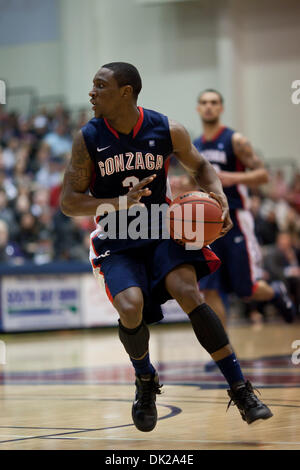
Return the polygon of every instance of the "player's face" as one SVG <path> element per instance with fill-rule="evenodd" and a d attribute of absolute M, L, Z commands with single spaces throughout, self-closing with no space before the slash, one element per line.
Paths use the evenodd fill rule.
<path fill-rule="evenodd" d="M 93 106 L 92 108 L 95 114 L 95 118 L 114 118 L 118 112 L 120 108 L 122 97 L 122 88 L 124 87 L 119 88 L 118 84 L 111 69 L 101 68 L 96 74 L 93 81 L 93 87 L 89 94 L 91 98 L 90 101 Z"/>
<path fill-rule="evenodd" d="M 201 118 L 204 123 L 216 123 L 219 119 L 220 116 L 223 111 L 223 106 L 220 98 L 218 94 L 213 92 L 207 92 L 202 94 L 200 98 L 198 103 L 197 110 Z"/>

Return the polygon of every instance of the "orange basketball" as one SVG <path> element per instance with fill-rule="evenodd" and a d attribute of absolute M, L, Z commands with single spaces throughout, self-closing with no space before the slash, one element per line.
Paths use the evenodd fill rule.
<path fill-rule="evenodd" d="M 166 224 L 172 238 L 178 243 L 183 245 L 188 243 L 198 249 L 213 242 L 219 235 L 223 227 L 222 214 L 222 210 L 219 202 L 211 197 L 206 193 L 195 191 L 182 194 L 172 201 L 167 212 L 166 219 Z"/>

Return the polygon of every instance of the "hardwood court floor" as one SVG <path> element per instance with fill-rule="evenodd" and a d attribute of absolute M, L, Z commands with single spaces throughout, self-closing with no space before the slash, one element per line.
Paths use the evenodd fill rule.
<path fill-rule="evenodd" d="M 300 365 L 292 364 L 293 342 L 300 339 L 300 324 L 292 325 L 278 323 L 263 325 L 259 330 L 247 325 L 228 327 L 231 341 L 241 361 L 244 373 L 260 390 L 262 399 L 272 408 L 275 417 L 251 426 L 242 421 L 236 407 L 232 407 L 226 412 L 228 402 L 227 385 L 218 371 L 205 372 L 204 365 L 210 356 L 199 346 L 189 325 L 158 325 L 151 328 L 151 358 L 159 371 L 164 393 L 157 398 L 159 419 L 156 429 L 150 433 L 142 433 L 136 430 L 131 421 L 131 405 L 134 394 L 134 376 L 115 329 L 27 334 L 2 336 L 7 346 L 7 364 L 2 367 L 0 391 L 0 450 L 49 450 L 55 449 L 76 450 L 103 449 L 107 450 L 202 449 L 300 449 Z"/>

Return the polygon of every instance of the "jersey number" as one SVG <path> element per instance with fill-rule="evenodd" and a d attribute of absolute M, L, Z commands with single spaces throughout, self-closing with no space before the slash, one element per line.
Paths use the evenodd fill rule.
<path fill-rule="evenodd" d="M 129 187 L 127 188 L 132 189 L 132 187 L 139 183 L 139 179 L 138 178 L 134 176 L 130 176 L 125 178 L 122 183 L 123 187 Z"/>

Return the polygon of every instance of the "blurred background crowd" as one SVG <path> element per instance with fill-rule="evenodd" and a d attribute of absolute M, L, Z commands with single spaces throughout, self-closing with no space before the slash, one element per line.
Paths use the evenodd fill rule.
<path fill-rule="evenodd" d="M 88 217 L 76 218 L 69 218 L 63 215 L 59 208 L 59 199 L 64 170 L 70 158 L 73 134 L 86 123 L 88 119 L 84 112 L 79 113 L 77 122 L 72 122 L 69 112 L 59 104 L 51 113 L 45 109 L 29 118 L 23 117 L 14 112 L 6 113 L 0 107 L 0 258 L 2 263 L 20 264 L 28 262 L 39 264 L 60 260 L 77 260 L 88 261 L 89 232 L 94 228 L 93 219 Z"/>
<path fill-rule="evenodd" d="M 0 263 L 18 264 L 31 263 L 40 264 L 56 261 L 88 261 L 89 235 L 94 228 L 93 218 L 89 217 L 70 218 L 63 215 L 59 207 L 59 199 L 64 170 L 70 158 L 74 133 L 84 125 L 89 118 L 84 110 L 78 113 L 75 121 L 64 105 L 57 105 L 51 112 L 45 108 L 29 118 L 13 112 L 6 112 L 0 106 Z M 268 184 L 251 192 L 251 209 L 254 217 L 256 234 L 262 248 L 266 278 L 284 280 L 297 305 L 300 306 L 300 171 L 295 171 L 289 179 L 283 170 L 269 168 L 270 180 Z M 172 158 L 171 165 L 170 180 L 173 196 L 191 188 L 191 182 Z"/>

